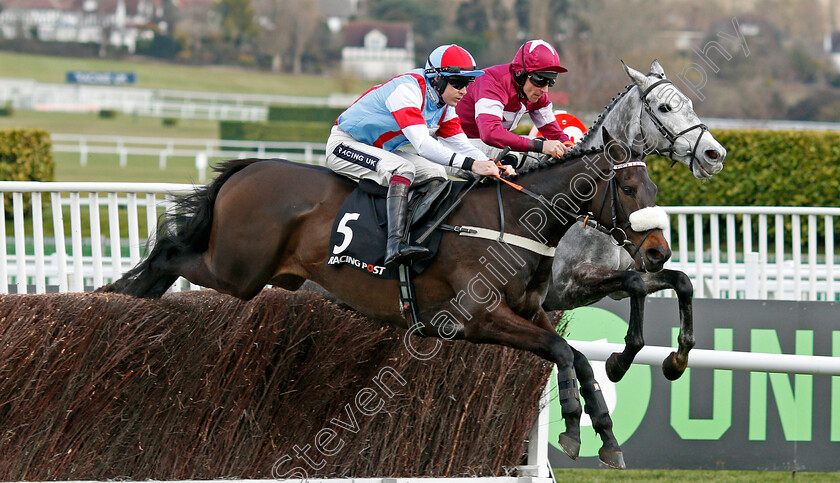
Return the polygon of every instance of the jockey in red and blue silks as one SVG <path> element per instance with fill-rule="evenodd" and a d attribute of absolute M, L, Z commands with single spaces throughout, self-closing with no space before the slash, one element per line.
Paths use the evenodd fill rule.
<path fill-rule="evenodd" d="M 560 63 L 559 57 L 553 46 L 542 40 L 530 40 L 520 47 L 510 64 L 497 65 L 484 69 L 485 74 L 472 85 L 456 109 L 464 131 L 474 144 L 490 157 L 494 157 L 502 148 L 508 146 L 514 151 L 561 156 L 572 143 L 569 137 L 562 130 L 556 120 L 548 93 L 549 87 L 553 86 L 559 73 L 568 71 Z M 512 133 L 525 113 L 529 115 L 546 140 L 534 139 Z"/>
<path fill-rule="evenodd" d="M 388 239 L 386 250 L 385 266 L 391 268 L 426 256 L 429 252 L 423 247 L 406 245 L 402 240 L 406 227 L 407 194 L 412 181 L 447 180 L 446 166 L 470 171 L 483 176 L 499 174 L 499 168 L 469 142 L 460 125 L 455 108 L 466 92 L 466 86 L 484 73 L 475 67 L 475 59 L 464 49 L 454 44 L 438 47 L 428 56 L 425 69 L 417 69 L 398 76 L 365 92 L 359 99 L 339 116 L 327 142 L 327 165 L 336 172 L 354 179 L 369 179 L 387 187 Z M 397 149 L 411 143 L 417 154 Z M 508 174 L 514 174 L 513 168 L 502 168 Z"/>

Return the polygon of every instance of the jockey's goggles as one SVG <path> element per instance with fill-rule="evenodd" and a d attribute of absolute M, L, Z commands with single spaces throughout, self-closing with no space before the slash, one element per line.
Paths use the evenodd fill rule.
<path fill-rule="evenodd" d="M 466 87 L 476 79 L 473 77 L 468 77 L 456 75 L 446 77 L 446 82 L 458 91 Z"/>
<path fill-rule="evenodd" d="M 546 71 L 541 71 L 539 72 L 531 72 L 528 76 L 532 84 L 536 87 L 543 87 L 547 85 L 550 87 L 554 86 L 556 80 L 557 74 L 556 72 Z"/>

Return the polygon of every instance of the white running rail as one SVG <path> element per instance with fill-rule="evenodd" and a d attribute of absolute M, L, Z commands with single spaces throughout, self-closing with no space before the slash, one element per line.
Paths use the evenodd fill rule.
<path fill-rule="evenodd" d="M 10 284 L 16 292 L 80 291 L 106 283 L 137 263 L 147 240 L 154 232 L 157 218 L 171 202 L 170 195 L 191 191 L 195 186 L 186 184 L 117 183 L 49 183 L 1 181 L 0 191 L 3 195 L 0 223 L 0 293 L 8 292 Z M 840 277 L 835 247 L 840 221 L 840 208 L 740 207 L 676 207 L 665 207 L 671 218 L 671 227 L 666 233 L 674 254 L 666 267 L 686 272 L 692 278 L 696 297 L 838 301 Z M 176 288 L 189 288 L 183 281 Z M 6 224 L 7 213 L 13 216 Z"/>
<path fill-rule="evenodd" d="M 146 157 L 158 158 L 158 170 L 166 170 L 170 159 L 180 157 L 194 159 L 198 182 L 207 182 L 207 166 L 211 160 L 240 159 L 251 157 L 264 158 L 279 158 L 311 164 L 326 165 L 325 147 L 324 143 L 224 140 L 200 138 L 160 138 L 125 136 L 90 135 L 51 133 L 53 152 L 77 154 L 79 158 L 79 166 L 87 167 L 90 155 L 97 154 L 112 157 L 123 169 L 129 165 L 129 158 Z"/>

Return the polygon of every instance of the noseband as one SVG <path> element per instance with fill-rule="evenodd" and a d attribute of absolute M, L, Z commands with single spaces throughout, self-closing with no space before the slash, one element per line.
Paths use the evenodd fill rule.
<path fill-rule="evenodd" d="M 641 99 L 643 108 L 648 114 L 653 123 L 661 135 L 669 141 L 670 145 L 665 152 L 655 149 L 650 152 L 670 158 L 675 151 L 674 149 L 677 139 L 696 129 L 701 130 L 693 147 L 689 163 L 689 168 L 693 171 L 693 165 L 696 158 L 696 153 L 702 136 L 710 130 L 705 124 L 701 123 L 696 124 L 676 134 L 670 131 L 655 114 L 653 110 L 647 101 L 647 97 L 654 88 L 664 84 L 673 84 L 670 80 L 664 78 L 651 85 L 641 93 Z M 678 161 L 673 160 L 672 166 Z M 640 114 L 640 127 L 642 121 Z"/>

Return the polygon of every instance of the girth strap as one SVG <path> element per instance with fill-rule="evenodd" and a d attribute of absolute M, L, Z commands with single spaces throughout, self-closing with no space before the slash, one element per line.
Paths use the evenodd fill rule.
<path fill-rule="evenodd" d="M 398 267 L 399 281 L 400 313 L 406 318 L 410 332 L 421 337 L 427 337 L 423 328 L 423 324 L 419 317 L 413 282 L 410 267 L 401 263 Z"/>

